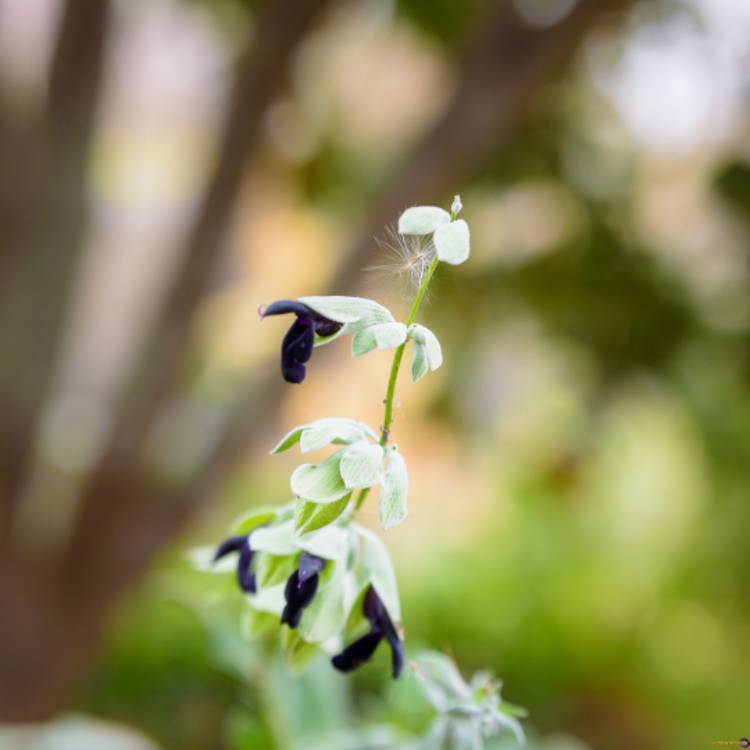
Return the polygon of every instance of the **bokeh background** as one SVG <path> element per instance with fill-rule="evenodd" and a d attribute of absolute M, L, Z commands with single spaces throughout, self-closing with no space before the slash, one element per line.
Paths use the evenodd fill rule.
<path fill-rule="evenodd" d="M 431 714 L 411 679 L 392 687 L 382 658 L 348 681 L 322 664 L 294 678 L 278 663 L 275 643 L 244 639 L 236 594 L 185 561 L 190 546 L 217 542 L 232 517 L 253 504 L 285 502 L 295 457 L 266 455 L 279 436 L 294 424 L 336 413 L 379 424 L 389 353 L 351 361 L 346 343 L 316 351 L 304 386 L 282 384 L 276 357 L 285 322 L 258 319 L 258 304 L 305 294 L 365 294 L 404 314 L 411 292 L 386 230 L 405 206 L 462 197 L 473 240 L 470 263 L 439 270 L 421 318 L 441 336 L 446 364 L 415 387 L 403 376 L 393 436 L 410 462 L 410 518 L 385 538 L 398 568 L 409 648 L 438 647 L 453 655 L 466 674 L 488 666 L 504 680 L 504 696 L 528 709 L 530 745 L 547 750 L 698 748 L 750 734 L 750 484 L 750 5 L 744 0 L 264 0 L 0 0 L 0 712 L 3 748 L 29 740 L 16 724 L 45 721 L 32 747 L 361 750 L 426 725 Z M 375 504 L 367 504 L 362 518 L 376 525 Z"/>

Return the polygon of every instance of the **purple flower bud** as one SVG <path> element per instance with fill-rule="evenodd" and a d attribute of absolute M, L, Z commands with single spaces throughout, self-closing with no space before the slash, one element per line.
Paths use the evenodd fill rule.
<path fill-rule="evenodd" d="M 249 593 L 256 593 L 257 588 L 256 583 L 255 574 L 251 572 L 251 568 L 254 552 L 251 548 L 249 542 L 249 537 L 246 535 L 230 537 L 220 544 L 214 556 L 214 562 L 233 552 L 238 552 L 237 575 L 237 580 L 241 589 Z"/>
<path fill-rule="evenodd" d="M 370 623 L 371 627 L 369 632 L 348 646 L 339 654 L 332 658 L 332 664 L 338 670 L 346 673 L 358 668 L 361 664 L 369 660 L 383 637 L 387 640 L 391 648 L 392 662 L 392 675 L 394 679 L 398 678 L 403 668 L 404 660 L 404 651 L 403 644 L 390 618 L 384 605 L 378 596 L 374 588 L 370 586 L 366 593 L 363 604 L 363 614 Z"/>
<path fill-rule="evenodd" d="M 326 561 L 316 556 L 306 553 L 302 553 L 297 568 L 288 579 L 285 588 L 285 596 L 286 604 L 281 617 L 281 623 L 286 624 L 293 629 L 298 628 L 304 609 L 310 605 L 317 591 L 320 573 L 325 566 Z"/>
<path fill-rule="evenodd" d="M 278 300 L 261 311 L 261 317 L 292 313 L 296 315 L 296 319 L 283 339 L 281 349 L 281 369 L 284 379 L 291 383 L 300 383 L 304 380 L 306 373 L 305 365 L 309 360 L 312 354 L 315 334 L 322 336 L 330 336 L 337 332 L 344 324 L 326 318 L 300 302 L 293 300 Z"/>

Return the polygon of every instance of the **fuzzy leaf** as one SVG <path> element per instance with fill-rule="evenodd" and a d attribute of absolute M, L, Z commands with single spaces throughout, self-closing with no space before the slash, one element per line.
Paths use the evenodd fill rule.
<path fill-rule="evenodd" d="M 254 508 L 241 515 L 232 523 L 231 530 L 233 535 L 245 534 L 249 534 L 252 530 L 270 522 L 274 520 L 278 514 L 279 508 L 275 508 L 271 506 L 261 506 L 263 507 Z"/>
<path fill-rule="evenodd" d="M 362 563 L 367 576 L 386 608 L 394 623 L 401 623 L 401 616 L 400 603 L 396 579 L 392 563 L 388 551 L 380 538 L 372 532 L 356 524 L 355 530 L 362 540 Z"/>
<path fill-rule="evenodd" d="M 377 435 L 369 426 L 362 422 L 346 418 L 324 418 L 308 424 L 297 426 L 281 439 L 271 452 L 272 454 L 281 453 L 299 443 L 301 452 L 308 452 L 319 449 L 330 443 L 349 444 L 369 437 L 377 441 Z"/>
<path fill-rule="evenodd" d="M 351 550 L 352 543 L 349 531 L 341 526 L 329 525 L 311 533 L 298 536 L 297 545 L 299 549 L 327 560 L 345 561 Z"/>
<path fill-rule="evenodd" d="M 406 464 L 400 453 L 396 449 L 392 449 L 387 453 L 385 470 L 382 482 L 382 488 L 380 493 L 379 508 L 380 523 L 384 529 L 389 529 L 399 524 L 407 517 L 408 476 Z"/>
<path fill-rule="evenodd" d="M 299 674 L 320 652 L 318 646 L 304 640 L 300 635 L 297 629 L 292 629 L 284 626 L 281 632 L 281 638 L 282 650 L 285 662 L 290 671 L 294 674 Z"/>
<path fill-rule="evenodd" d="M 253 531 L 250 537 L 250 544 L 253 550 L 260 552 L 266 552 L 275 555 L 286 555 L 293 554 L 297 549 L 294 532 L 294 526 L 293 521 L 288 521 L 284 523 L 269 527 L 262 527 Z"/>
<path fill-rule="evenodd" d="M 340 467 L 343 451 L 338 451 L 319 464 L 304 464 L 300 466 L 292 473 L 290 482 L 292 491 L 297 497 L 317 503 L 331 503 L 343 497 L 348 491 L 340 472 Z"/>
<path fill-rule="evenodd" d="M 350 492 L 339 500 L 331 503 L 323 504 L 314 503 L 301 500 L 296 500 L 295 513 L 295 528 L 298 534 L 303 534 L 311 532 L 326 526 L 334 521 L 344 512 L 351 498 Z"/>
<path fill-rule="evenodd" d="M 366 425 L 349 419 L 335 418 L 321 419 L 310 425 L 303 431 L 300 441 L 300 448 L 303 453 L 319 449 L 332 442 L 343 444 L 350 444 L 369 437 L 376 439 L 375 433 Z"/>
<path fill-rule="evenodd" d="M 415 383 L 423 377 L 429 370 L 429 365 L 425 349 L 423 346 L 414 342 L 412 349 L 411 378 L 413 383 Z"/>
<path fill-rule="evenodd" d="M 285 582 L 268 587 L 259 589 L 257 593 L 247 597 L 247 601 L 251 608 L 257 611 L 267 612 L 280 617 L 285 605 L 285 598 L 284 594 Z"/>
<path fill-rule="evenodd" d="M 253 640 L 269 634 L 275 631 L 278 627 L 279 619 L 277 615 L 262 611 L 253 609 L 248 609 L 242 619 L 241 629 L 242 635 L 249 639 Z"/>
<path fill-rule="evenodd" d="M 425 696 L 439 712 L 445 712 L 456 701 L 469 699 L 472 693 L 468 685 L 463 678 L 452 660 L 439 652 L 430 651 L 418 654 L 415 660 L 417 668 L 415 672 Z"/>
<path fill-rule="evenodd" d="M 412 381 L 416 382 L 430 370 L 434 371 L 442 365 L 443 360 L 441 346 L 435 334 L 429 329 L 418 324 L 413 324 L 409 327 L 408 336 L 413 342 L 411 371 Z"/>
<path fill-rule="evenodd" d="M 381 481 L 383 469 L 383 449 L 378 445 L 364 441 L 360 441 L 344 449 L 340 464 L 340 470 L 341 476 L 347 488 L 360 488 L 371 487 Z"/>
<path fill-rule="evenodd" d="M 320 575 L 318 589 L 312 602 L 303 614 L 299 629 L 299 634 L 305 641 L 317 643 L 321 643 L 340 634 L 346 623 L 347 613 L 345 590 L 346 565 L 329 562 Z"/>
<path fill-rule="evenodd" d="M 450 222 L 450 214 L 442 208 L 431 206 L 420 206 L 406 209 L 400 216 L 398 224 L 398 230 L 399 234 L 421 235 L 429 234 L 433 232 L 440 226 Z"/>
<path fill-rule="evenodd" d="M 442 261 L 454 265 L 460 264 L 468 259 L 470 251 L 470 236 L 468 224 L 463 220 L 453 222 L 439 226 L 434 233 L 433 240 L 438 258 Z"/>
<path fill-rule="evenodd" d="M 381 349 L 396 348 L 406 340 L 406 326 L 399 322 L 389 322 L 369 326 L 357 332 L 353 338 L 352 351 L 354 357 L 362 356 L 376 348 Z"/>
<path fill-rule="evenodd" d="M 271 451 L 270 454 L 275 454 L 283 452 L 300 442 L 302 432 L 306 429 L 307 425 L 303 425 L 295 427 L 291 430 L 283 437 L 281 439 Z"/>
<path fill-rule="evenodd" d="M 276 555 L 263 552 L 256 556 L 255 568 L 256 580 L 258 587 L 264 588 L 278 584 L 286 581 L 296 567 L 295 562 L 295 557 L 290 555 Z"/>
<path fill-rule="evenodd" d="M 299 298 L 299 301 L 325 317 L 341 323 L 353 323 L 365 320 L 373 324 L 393 321 L 393 317 L 387 309 L 378 303 L 365 298 L 344 296 L 309 296 Z"/>
<path fill-rule="evenodd" d="M 219 560 L 214 561 L 216 550 L 216 545 L 206 546 L 194 547 L 187 551 L 186 556 L 191 565 L 196 569 L 202 572 L 215 573 L 227 573 L 234 572 L 237 567 L 237 562 L 235 556 L 229 555 Z"/>
<path fill-rule="evenodd" d="M 443 361 L 441 346 L 435 334 L 427 327 L 415 323 L 410 326 L 409 331 L 409 335 L 415 342 L 424 346 L 430 367 L 430 369 L 434 370 L 440 367 Z"/>

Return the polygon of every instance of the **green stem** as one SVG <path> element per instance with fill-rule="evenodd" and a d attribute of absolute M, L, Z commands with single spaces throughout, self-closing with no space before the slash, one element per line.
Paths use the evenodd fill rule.
<path fill-rule="evenodd" d="M 392 363 L 387 389 L 385 401 L 384 417 L 380 441 L 380 446 L 385 447 L 389 439 L 390 428 L 393 420 L 393 405 L 398 374 L 405 350 L 406 341 L 396 349 Z M 423 278 L 414 300 L 406 322 L 407 329 L 414 321 L 433 275 L 439 263 L 439 259 L 436 255 Z"/>
<path fill-rule="evenodd" d="M 379 443 L 383 448 L 387 445 L 393 420 L 394 399 L 397 380 L 406 345 L 406 340 L 395 351 L 392 363 L 386 392 L 383 425 Z M 423 277 L 406 321 L 407 328 L 414 322 L 433 275 L 439 263 L 439 259 L 436 255 Z M 359 493 L 354 506 L 355 513 L 360 509 L 372 488 L 363 488 Z"/>

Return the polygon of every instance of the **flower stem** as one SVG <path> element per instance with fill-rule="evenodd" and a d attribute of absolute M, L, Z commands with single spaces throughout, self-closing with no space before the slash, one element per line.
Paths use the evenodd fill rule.
<path fill-rule="evenodd" d="M 387 445 L 393 420 L 393 414 L 395 391 L 398 376 L 406 345 L 406 340 L 395 351 L 392 363 L 386 392 L 383 424 L 379 443 L 383 448 Z M 415 320 L 419 309 L 431 281 L 433 275 L 439 263 L 439 258 L 435 256 L 423 277 L 406 321 L 406 326 L 409 327 Z M 371 488 L 365 488 L 360 491 L 355 503 L 354 512 L 360 509 L 368 495 Z"/>
<path fill-rule="evenodd" d="M 393 420 L 393 407 L 397 378 L 407 342 L 405 341 L 396 349 L 392 363 L 386 394 L 384 416 L 380 442 L 381 447 L 385 447 L 389 439 L 390 428 Z M 423 278 L 414 300 L 406 322 L 407 328 L 413 323 L 439 261 L 436 255 Z"/>

